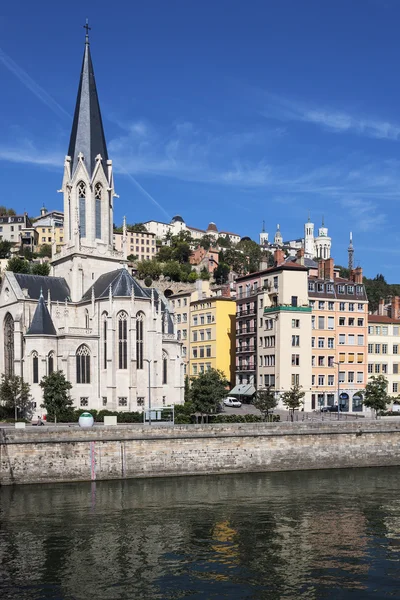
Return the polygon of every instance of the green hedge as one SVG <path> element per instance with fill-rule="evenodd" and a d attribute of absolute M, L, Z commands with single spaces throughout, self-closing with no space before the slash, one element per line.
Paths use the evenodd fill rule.
<path fill-rule="evenodd" d="M 137 412 L 125 412 L 105 410 L 87 409 L 80 408 L 82 409 L 73 409 L 64 411 L 63 413 L 57 416 L 57 423 L 74 423 L 78 422 L 80 415 L 85 412 L 89 412 L 94 418 L 95 422 L 102 423 L 104 422 L 104 416 L 117 416 L 117 421 L 120 423 L 139 423 L 143 422 L 143 413 Z M 54 422 L 54 415 L 47 414 L 47 422 Z"/>

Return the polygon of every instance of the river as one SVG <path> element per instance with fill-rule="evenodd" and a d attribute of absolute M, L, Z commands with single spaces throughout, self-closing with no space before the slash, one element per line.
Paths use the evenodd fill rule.
<path fill-rule="evenodd" d="M 341 599 L 400 598 L 400 468 L 367 469 L 195 477 L 7 487 L 0 488 L 0 600 L 97 600 L 260 599 Z"/>

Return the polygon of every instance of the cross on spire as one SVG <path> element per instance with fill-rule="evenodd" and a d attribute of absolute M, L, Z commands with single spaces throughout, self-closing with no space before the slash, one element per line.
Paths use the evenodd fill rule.
<path fill-rule="evenodd" d="M 88 43 L 89 39 L 89 32 L 91 29 L 91 28 L 88 23 L 88 18 L 86 18 L 86 24 L 82 27 L 86 29 L 86 43 Z"/>

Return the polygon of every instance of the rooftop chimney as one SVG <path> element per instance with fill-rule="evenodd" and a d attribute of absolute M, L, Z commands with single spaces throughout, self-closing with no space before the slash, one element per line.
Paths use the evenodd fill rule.
<path fill-rule="evenodd" d="M 333 258 L 329 258 L 324 261 L 324 276 L 325 280 L 333 281 L 334 277 L 334 262 Z"/>
<path fill-rule="evenodd" d="M 285 259 L 285 256 L 283 250 L 279 248 L 277 248 L 274 253 L 274 258 L 275 266 L 279 266 L 284 263 Z"/>

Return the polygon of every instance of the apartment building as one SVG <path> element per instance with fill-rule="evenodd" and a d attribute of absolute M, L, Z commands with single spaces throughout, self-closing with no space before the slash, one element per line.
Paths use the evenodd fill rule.
<path fill-rule="evenodd" d="M 363 412 L 362 393 L 367 381 L 367 369 L 368 301 L 362 279 L 362 269 L 358 268 L 351 272 L 350 280 L 341 278 L 335 270 L 333 259 L 319 260 L 317 273 L 310 272 L 308 286 L 309 303 L 312 310 L 312 385 L 311 410 L 336 404 L 339 398 L 341 412 Z"/>
<path fill-rule="evenodd" d="M 5 241 L 9 241 L 16 244 L 21 244 L 21 235 L 23 230 L 28 227 L 31 228 L 32 224 L 26 212 L 25 214 L 10 216 L 6 215 L 0 216 L 0 240 Z"/>
<path fill-rule="evenodd" d="M 181 215 L 175 215 L 172 219 L 170 223 L 160 222 L 152 220 L 144 223 L 148 231 L 154 233 L 158 239 L 163 239 L 168 234 L 177 235 L 183 231 L 188 231 L 194 240 L 199 240 L 205 235 L 209 235 L 215 238 L 221 237 L 228 238 L 231 242 L 235 244 L 239 242 L 241 238 L 238 234 L 226 231 L 219 231 L 215 223 L 214 222 L 210 222 L 206 230 L 201 229 L 187 225 Z"/>
<path fill-rule="evenodd" d="M 285 262 L 284 253 L 279 248 L 274 255 L 276 266 L 251 274 L 237 278 L 236 283 L 237 305 L 236 384 L 250 384 L 259 389 L 271 385 L 278 392 L 286 391 L 295 383 L 301 385 L 306 393 L 306 404 L 311 405 L 311 309 L 308 303 L 307 284 L 308 266 L 291 262 Z"/>
<path fill-rule="evenodd" d="M 212 296 L 190 302 L 190 376 L 194 376 L 211 369 L 220 369 L 233 387 L 235 374 L 235 323 L 236 303 L 234 299 L 221 296 Z"/>
<path fill-rule="evenodd" d="M 137 232 L 127 231 L 127 255 L 136 255 L 139 260 L 148 260 L 153 259 L 157 252 L 156 241 L 156 236 L 154 233 L 144 232 Z M 114 249 L 121 252 L 123 251 L 123 232 L 113 232 L 113 239 Z"/>
<path fill-rule="evenodd" d="M 382 375 L 388 380 L 388 393 L 393 398 L 398 397 L 400 393 L 400 320 L 386 315 L 368 315 L 368 377 Z"/>
<path fill-rule="evenodd" d="M 304 400 L 305 409 L 309 411 L 311 404 L 311 389 L 312 379 L 311 356 L 311 309 L 308 302 L 308 268 L 303 265 L 294 263 L 283 263 L 267 270 L 263 275 L 262 288 L 258 295 L 258 306 L 259 312 L 257 332 L 258 349 L 257 370 L 257 389 L 273 386 L 279 397 L 297 383 L 305 393 Z"/>

